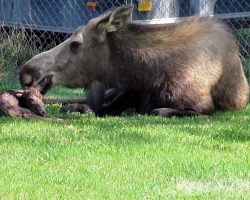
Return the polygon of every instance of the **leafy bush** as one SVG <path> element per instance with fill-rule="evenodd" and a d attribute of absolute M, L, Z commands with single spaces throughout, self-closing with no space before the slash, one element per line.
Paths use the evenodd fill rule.
<path fill-rule="evenodd" d="M 0 78 L 1 80 L 8 77 L 8 79 L 13 79 L 17 77 L 18 70 L 20 66 L 33 56 L 38 53 L 38 52 L 37 48 L 27 43 L 27 38 L 25 34 L 25 30 L 21 30 L 13 29 L 6 31 L 5 29 L 1 29 L 0 40 Z"/>

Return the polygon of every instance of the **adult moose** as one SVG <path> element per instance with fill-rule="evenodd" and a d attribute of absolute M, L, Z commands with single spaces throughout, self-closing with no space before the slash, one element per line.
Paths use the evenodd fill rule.
<path fill-rule="evenodd" d="M 221 22 L 215 18 L 205 17 L 201 18 L 197 17 L 171 24 L 159 25 L 146 25 L 131 22 L 132 6 L 123 6 L 114 10 L 105 16 L 98 17 L 91 20 L 85 25 L 79 27 L 70 38 L 54 48 L 38 55 L 31 59 L 21 68 L 20 81 L 23 87 L 35 86 L 39 84 L 44 86 L 44 92 L 53 85 L 62 85 L 72 88 L 87 87 L 92 83 L 98 81 L 110 88 L 116 88 L 127 91 L 140 92 L 142 96 L 146 95 L 149 102 L 150 112 L 157 115 L 168 116 L 176 115 L 181 116 L 197 114 L 209 114 L 217 110 L 241 109 L 246 106 L 249 95 L 249 87 L 242 68 L 237 45 L 230 30 Z"/>

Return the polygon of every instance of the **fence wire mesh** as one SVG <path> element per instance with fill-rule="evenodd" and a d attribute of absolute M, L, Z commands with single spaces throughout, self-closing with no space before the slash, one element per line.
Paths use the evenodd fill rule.
<path fill-rule="evenodd" d="M 247 78 L 250 80 L 250 0 L 0 0 L 0 69 L 6 64 L 2 61 L 5 54 L 9 52 L 13 57 L 15 65 L 20 65 L 28 57 L 35 53 L 49 49 L 60 43 L 70 36 L 73 31 L 80 25 L 87 23 L 91 19 L 102 14 L 110 9 L 123 5 L 130 4 L 134 5 L 133 16 L 133 20 L 139 20 L 148 23 L 170 23 L 180 18 L 196 15 L 215 15 L 221 18 L 231 26 L 234 32 L 240 47 L 240 53 Z"/>

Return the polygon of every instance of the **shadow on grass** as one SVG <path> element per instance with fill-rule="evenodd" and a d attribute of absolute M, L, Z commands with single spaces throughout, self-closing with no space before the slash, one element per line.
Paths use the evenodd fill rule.
<path fill-rule="evenodd" d="M 206 138 L 212 138 L 219 141 L 238 142 L 250 142 L 250 114 L 246 112 L 242 111 L 235 112 L 221 113 L 216 113 L 215 115 L 207 116 L 200 116 L 189 118 L 173 118 L 169 119 L 161 117 L 147 116 L 132 116 L 120 117 L 116 120 L 110 121 L 108 118 L 101 122 L 90 122 L 91 125 L 98 127 L 101 129 L 104 127 L 114 131 L 109 131 L 110 137 L 114 134 L 120 135 L 119 137 L 126 139 L 127 135 L 131 139 L 148 136 L 148 137 L 154 137 L 156 141 L 164 142 L 169 135 L 175 132 L 182 133 L 186 138 L 186 135 L 193 135 Z M 90 139 L 102 139 L 96 134 L 92 134 Z M 127 134 L 123 134 L 121 130 L 125 127 L 130 127 L 130 129 L 126 130 Z M 120 127 L 120 129 L 114 129 L 114 127 Z M 157 133 L 157 129 L 162 130 Z M 155 132 L 152 136 L 151 132 Z M 152 138 L 150 139 L 152 142 Z"/>
<path fill-rule="evenodd" d="M 11 135 L 7 137 L 1 136 L 0 143 L 7 142 L 27 142 L 31 144 L 34 142 L 34 137 L 37 138 L 39 144 L 54 144 L 63 143 L 62 139 L 70 141 L 69 143 L 79 142 L 83 144 L 85 140 L 98 141 L 103 144 L 116 145 L 134 145 L 160 143 L 165 143 L 169 135 L 173 135 L 177 132 L 185 137 L 188 135 L 193 135 L 206 138 L 212 138 L 219 141 L 221 140 L 231 142 L 246 142 L 250 141 L 250 108 L 241 111 L 219 112 L 209 116 L 200 116 L 188 118 L 180 118 L 176 117 L 172 118 L 167 118 L 151 116 L 128 115 L 117 117 L 111 117 L 99 118 L 89 115 L 83 115 L 70 113 L 64 114 L 60 114 L 60 116 L 69 120 L 69 124 L 61 124 L 46 122 L 39 122 L 35 120 L 27 121 L 20 119 L 15 119 L 8 117 L 4 117 L 0 119 L 0 124 L 6 125 L 16 123 L 17 125 L 21 123 L 21 124 L 32 128 L 26 136 Z M 52 118 L 57 114 L 58 107 L 50 108 Z M 46 129 L 45 135 L 37 135 L 36 131 L 42 131 Z M 57 134 L 59 129 L 61 137 L 55 136 L 54 129 Z"/>
<path fill-rule="evenodd" d="M 213 115 L 207 116 L 200 116 L 188 118 L 175 118 L 163 120 L 159 119 L 160 120 L 152 120 L 150 123 L 153 125 L 158 125 L 164 121 L 165 121 L 168 126 L 173 127 L 179 130 L 185 134 L 194 135 L 204 137 L 211 137 L 217 140 L 224 140 L 232 142 L 246 142 L 250 141 L 250 108 L 246 109 L 248 110 L 234 111 L 222 112 L 218 112 Z"/>
<path fill-rule="evenodd" d="M 175 131 L 182 132 L 183 134 L 194 135 L 202 137 L 205 137 L 232 142 L 246 142 L 250 141 L 250 108 L 248 105 L 248 109 L 238 111 L 218 112 L 213 115 L 207 116 L 199 116 L 188 118 L 180 118 L 176 117 L 172 118 L 168 118 L 151 116 L 130 116 L 120 117 L 121 124 L 114 121 L 115 123 L 107 122 L 106 126 L 108 126 L 112 129 L 113 126 L 127 125 L 135 128 L 147 127 L 164 128 L 167 134 L 158 133 L 160 138 L 166 137 L 169 133 Z M 145 129 L 145 133 L 147 132 Z"/>
<path fill-rule="evenodd" d="M 27 145 L 55 145 L 63 145 L 65 144 L 70 145 L 76 143 L 79 145 L 85 145 L 86 141 L 97 144 L 102 145 L 112 145 L 116 146 L 123 145 L 132 145 L 149 144 L 158 143 L 162 141 L 162 135 L 150 134 L 150 131 L 144 129 L 137 125 L 131 125 L 128 129 L 123 117 L 119 118 L 122 121 L 113 118 L 106 122 L 106 119 L 96 118 L 93 116 L 82 116 L 78 115 L 70 120 L 68 124 L 62 124 L 47 122 L 42 122 L 35 120 L 27 121 L 23 119 L 14 119 L 9 117 L 5 117 L 0 120 L 1 124 L 5 125 L 4 132 L 10 131 L 11 134 L 3 134 L 0 137 L 0 144 L 7 143 L 24 143 Z M 18 132 L 18 128 L 24 126 L 27 128 L 22 130 L 22 133 Z M 136 123 L 136 119 L 132 121 Z"/>

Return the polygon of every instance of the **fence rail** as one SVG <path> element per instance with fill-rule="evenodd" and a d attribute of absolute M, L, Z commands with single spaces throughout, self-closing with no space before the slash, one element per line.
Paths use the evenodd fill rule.
<path fill-rule="evenodd" d="M 195 15 L 214 15 L 223 19 L 231 26 L 239 43 L 241 56 L 246 74 L 250 80 L 250 0 L 159 0 L 0 0 L 0 47 L 4 39 L 9 37 L 13 32 L 25 41 L 25 44 L 40 51 L 49 49 L 66 39 L 74 30 L 77 26 L 87 23 L 88 20 L 102 14 L 110 9 L 126 4 L 130 4 L 134 5 L 133 16 L 133 20 L 138 20 L 145 23 L 172 23 L 180 18 Z"/>

